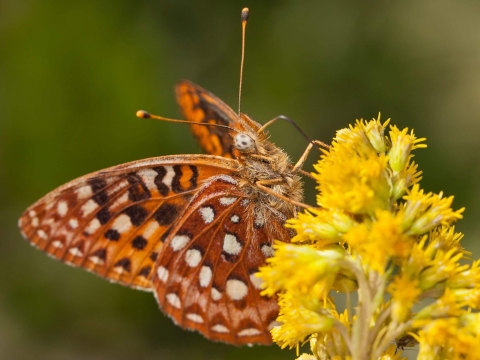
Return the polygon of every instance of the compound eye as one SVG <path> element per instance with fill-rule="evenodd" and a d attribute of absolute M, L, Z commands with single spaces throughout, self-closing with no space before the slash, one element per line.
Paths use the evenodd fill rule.
<path fill-rule="evenodd" d="M 244 133 L 239 133 L 234 136 L 234 144 L 235 148 L 242 152 L 248 152 L 254 150 L 255 146 L 255 142 L 254 141 L 251 137 Z"/>

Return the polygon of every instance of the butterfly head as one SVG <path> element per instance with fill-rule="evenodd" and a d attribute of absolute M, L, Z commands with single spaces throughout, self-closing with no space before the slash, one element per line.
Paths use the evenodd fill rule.
<path fill-rule="evenodd" d="M 256 155 L 267 156 L 269 157 L 276 154 L 279 149 L 272 143 L 268 140 L 269 136 L 268 132 L 264 128 L 261 124 L 252 119 L 247 115 L 242 113 L 237 119 L 235 126 L 230 133 L 232 141 L 231 144 L 234 150 L 234 156 L 237 158 L 249 158 Z"/>
<path fill-rule="evenodd" d="M 268 142 L 268 133 L 262 130 L 262 125 L 252 119 L 247 115 L 242 113 L 237 119 L 236 127 L 230 133 L 232 140 L 232 144 L 238 155 L 243 156 L 247 156 L 253 154 L 267 155 L 265 147 Z"/>

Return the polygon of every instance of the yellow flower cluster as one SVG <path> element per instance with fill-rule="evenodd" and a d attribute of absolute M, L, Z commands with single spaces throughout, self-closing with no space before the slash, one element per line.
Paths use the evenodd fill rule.
<path fill-rule="evenodd" d="M 412 150 L 427 147 L 423 143 L 425 139 L 416 137 L 413 132 L 390 125 L 388 136 L 385 134 L 388 122 L 383 123 L 375 119 L 370 121 L 358 120 L 355 125 L 339 131 L 329 149 L 325 150 L 312 175 L 318 184 L 317 208 L 310 209 L 288 221 L 287 226 L 297 231 L 291 244 L 275 242 L 275 253 L 257 275 L 263 280 L 263 296 L 278 295 L 280 308 L 279 325 L 271 330 L 273 339 L 281 347 L 300 347 L 306 339 L 310 341 L 311 354 L 302 354 L 298 359 L 306 360 L 343 359 L 361 360 L 374 359 L 400 359 L 403 348 L 420 344 L 419 359 L 480 359 L 480 300 L 480 261 L 468 263 L 469 253 L 460 246 L 462 234 L 456 233 L 452 223 L 461 218 L 464 209 L 452 210 L 453 197 L 424 192 L 420 187 L 421 173 L 413 160 Z M 347 294 L 347 306 L 342 308 L 332 296 L 334 291 Z M 352 306 L 348 293 L 358 293 L 358 302 Z M 410 339 L 405 344 L 401 339 Z"/>

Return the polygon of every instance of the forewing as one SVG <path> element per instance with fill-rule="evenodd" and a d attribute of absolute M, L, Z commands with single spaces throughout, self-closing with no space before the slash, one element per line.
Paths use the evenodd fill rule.
<path fill-rule="evenodd" d="M 270 329 L 277 324 L 275 320 L 278 314 L 277 298 L 260 296 L 260 280 L 254 276 L 267 258 L 273 255 L 272 243 L 274 239 L 289 242 L 291 234 L 283 225 L 286 218 L 273 210 L 262 215 L 257 212 L 257 204 L 244 197 L 234 179 L 230 177 L 220 177 L 209 182 L 193 198 L 188 208 L 167 239 L 164 248 L 157 261 L 153 281 L 155 293 L 160 306 L 176 323 L 185 328 L 198 331 L 211 340 L 228 342 L 238 345 L 255 343 L 268 344 L 272 343 Z"/>
<path fill-rule="evenodd" d="M 183 115 L 186 120 L 200 123 L 208 123 L 224 125 L 236 128 L 238 121 L 238 116 L 232 109 L 221 100 L 211 93 L 196 85 L 188 81 L 184 80 L 177 84 L 176 89 L 177 100 Z M 229 134 L 229 129 L 211 126 L 206 126 L 190 125 L 191 130 L 203 150 L 208 154 L 222 156 L 229 158 L 233 158 L 232 151 L 232 138 Z"/>
<path fill-rule="evenodd" d="M 51 256 L 69 264 L 84 268 L 112 281 L 133 287 L 147 290 L 151 289 L 151 271 L 165 239 L 177 220 L 181 217 L 189 203 L 204 181 L 218 174 L 229 174 L 235 165 L 232 160 L 206 155 L 160 157 L 129 163 L 90 174 L 72 181 L 48 194 L 26 210 L 18 222 L 23 235 L 34 245 Z"/>

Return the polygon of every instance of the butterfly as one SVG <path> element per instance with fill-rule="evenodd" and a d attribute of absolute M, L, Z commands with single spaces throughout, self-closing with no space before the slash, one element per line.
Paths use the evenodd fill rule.
<path fill-rule="evenodd" d="M 177 101 L 185 118 L 193 123 L 189 128 L 207 155 L 177 155 L 156 157 L 132 162 L 94 172 L 67 183 L 48 194 L 27 209 L 18 221 L 21 232 L 32 244 L 52 257 L 71 265 L 83 268 L 113 282 L 139 289 L 153 292 L 161 309 L 183 328 L 198 331 L 209 339 L 238 345 L 255 343 L 268 344 L 272 342 L 269 331 L 277 324 L 278 307 L 276 298 L 260 296 L 261 280 L 254 275 L 273 253 L 273 240 L 288 242 L 293 235 L 284 225 L 286 220 L 296 216 L 298 208 L 296 204 L 302 200 L 302 182 L 297 165 L 293 166 L 285 152 L 270 142 L 264 128 L 245 114 L 238 115 L 215 95 L 188 81 L 181 81 L 176 88 Z"/>
<path fill-rule="evenodd" d="M 55 258 L 70 265 L 83 268 L 110 281 L 134 288 L 153 292 L 160 308 L 181 327 L 199 332 L 209 339 L 238 345 L 249 344 L 271 344 L 270 330 L 277 325 L 278 306 L 276 297 L 261 297 L 261 280 L 254 275 L 274 252 L 272 245 L 274 240 L 289 242 L 294 233 L 284 226 L 287 219 L 296 217 L 298 207 L 308 207 L 301 202 L 303 197 L 302 180 L 299 174 L 308 175 L 301 168 L 312 146 L 320 142 L 311 142 L 298 162 L 294 166 L 285 152 L 269 141 L 266 129 L 275 119 L 262 126 L 239 110 L 238 114 L 213 94 L 184 79 L 176 87 L 177 101 L 191 131 L 207 155 L 177 155 L 156 157 L 115 166 L 86 175 L 57 188 L 29 207 L 19 219 L 20 232 L 31 244 Z M 242 70 L 245 29 L 249 11 L 242 9 Z M 144 111 L 138 111 L 138 117 L 155 117 Z M 181 121 L 156 117 L 164 120 Z"/>

